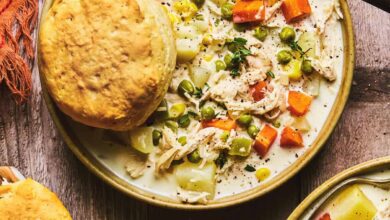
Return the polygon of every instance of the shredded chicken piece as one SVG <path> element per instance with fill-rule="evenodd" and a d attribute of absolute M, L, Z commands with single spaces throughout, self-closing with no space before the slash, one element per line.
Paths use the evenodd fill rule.
<path fill-rule="evenodd" d="M 324 67 L 324 62 L 321 62 L 317 60 L 312 60 L 312 65 L 315 70 L 321 75 L 325 78 L 330 81 L 332 81 L 336 80 L 336 76 L 337 78 L 335 71 L 333 67 L 333 65 L 329 64 L 325 66 Z"/>
<path fill-rule="evenodd" d="M 129 161 L 125 166 L 126 171 L 128 172 L 131 178 L 135 179 L 140 177 L 144 174 L 146 170 L 148 165 L 150 165 L 151 162 L 148 156 L 144 155 L 142 155 L 139 153 L 132 150 L 130 150 Z"/>
<path fill-rule="evenodd" d="M 281 1 L 276 2 L 273 6 L 269 7 L 266 8 L 265 18 L 265 22 L 269 21 L 271 19 L 281 6 L 283 2 L 283 1 L 279 0 Z"/>
<path fill-rule="evenodd" d="M 180 201 L 187 203 L 192 203 L 207 204 L 208 200 L 207 197 L 211 196 L 209 195 L 211 194 L 207 192 L 203 192 L 189 191 L 185 190 L 179 187 L 177 189 L 177 197 L 178 197 Z"/>
<path fill-rule="evenodd" d="M 243 112 L 251 113 L 254 114 L 258 115 L 262 115 L 272 110 L 277 107 L 278 107 L 278 102 L 280 94 L 280 89 L 278 88 L 276 89 L 275 89 L 271 92 L 266 93 L 266 94 L 265 98 L 257 102 L 249 101 L 243 101 L 245 102 L 237 101 L 230 101 L 225 103 L 225 106 L 231 111 L 233 116 L 238 116 Z"/>
<path fill-rule="evenodd" d="M 247 64 L 245 70 L 242 74 L 240 78 L 249 84 L 255 84 L 255 83 L 260 81 L 264 81 L 267 77 L 266 73 L 271 70 L 273 66 L 271 61 L 266 55 L 259 51 L 255 51 L 251 56 L 246 56 Z"/>

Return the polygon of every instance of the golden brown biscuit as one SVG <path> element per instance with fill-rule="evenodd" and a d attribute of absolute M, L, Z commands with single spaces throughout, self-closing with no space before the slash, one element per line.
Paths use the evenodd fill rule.
<path fill-rule="evenodd" d="M 142 124 L 159 105 L 168 87 L 175 64 L 176 54 L 173 35 L 169 21 L 161 6 L 156 1 L 142 0 L 56 0 L 43 20 L 41 25 L 39 42 L 41 73 L 51 95 L 61 110 L 75 120 L 90 126 L 116 130 L 127 130 Z"/>
<path fill-rule="evenodd" d="M 40 184 L 31 179 L 28 179 L 14 183 L 2 186 L 0 184 L 0 219 L 5 220 L 19 220 L 30 219 L 53 220 L 70 220 L 72 219 L 69 213 L 55 194 Z"/>

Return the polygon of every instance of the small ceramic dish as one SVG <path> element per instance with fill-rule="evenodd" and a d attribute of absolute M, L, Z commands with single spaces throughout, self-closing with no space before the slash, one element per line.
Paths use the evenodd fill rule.
<path fill-rule="evenodd" d="M 364 177 L 372 179 L 390 179 L 390 156 L 387 157 L 379 158 L 363 163 L 362 163 L 343 171 L 330 179 L 321 185 L 302 201 L 301 203 L 293 212 L 288 218 L 288 220 L 314 219 L 312 218 L 316 215 L 309 215 L 312 213 L 311 209 L 317 201 L 318 201 L 337 185 L 351 178 L 356 177 Z M 378 195 L 384 195 L 382 193 L 375 192 L 369 196 L 370 199 L 377 198 Z M 336 195 L 349 186 L 354 184 L 349 184 L 334 193 Z M 314 210 L 317 214 L 320 213 L 323 207 L 321 207 L 320 210 Z M 363 190 L 366 193 L 371 191 L 367 190 Z M 381 203 L 382 201 L 376 202 Z M 332 199 L 330 198 L 328 201 Z"/>

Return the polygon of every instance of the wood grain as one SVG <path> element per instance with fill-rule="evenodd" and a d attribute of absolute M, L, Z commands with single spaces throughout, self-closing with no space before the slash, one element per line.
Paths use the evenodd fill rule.
<path fill-rule="evenodd" d="M 335 130 L 323 149 L 307 167 L 295 177 L 278 189 L 264 197 L 242 205 L 221 210 L 202 212 L 187 212 L 154 207 L 125 196 L 104 183 L 88 171 L 74 156 L 66 146 L 59 135 L 51 119 L 45 104 L 41 97 L 41 91 L 37 67 L 35 62 L 33 74 L 34 93 L 28 103 L 22 106 L 16 106 L 6 94 L 4 88 L 0 88 L 0 97 L 7 97 L 0 100 L 0 165 L 10 165 L 19 168 L 22 173 L 46 185 L 56 193 L 70 211 L 74 219 L 133 219 L 137 220 L 152 219 L 190 220 L 195 219 L 207 220 L 230 219 L 285 219 L 304 197 L 324 181 L 338 172 L 358 163 L 381 156 L 390 155 L 390 140 L 389 136 L 390 122 L 389 118 L 390 112 L 390 88 L 389 84 L 390 68 L 390 15 L 361 1 L 350 0 L 349 3 L 354 22 L 357 54 L 356 67 L 350 98 L 342 117 Z"/>

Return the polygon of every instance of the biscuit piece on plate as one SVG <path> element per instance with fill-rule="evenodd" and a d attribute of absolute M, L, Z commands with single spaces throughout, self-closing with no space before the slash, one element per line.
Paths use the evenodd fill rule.
<path fill-rule="evenodd" d="M 90 126 L 115 130 L 128 130 L 143 124 L 160 103 L 166 92 L 171 79 L 176 60 L 176 53 L 173 34 L 170 22 L 161 5 L 154 1 L 138 0 L 55 0 L 48 12 L 43 16 L 40 30 L 39 45 L 40 68 L 43 80 L 50 94 L 60 109 L 74 120 Z"/>

